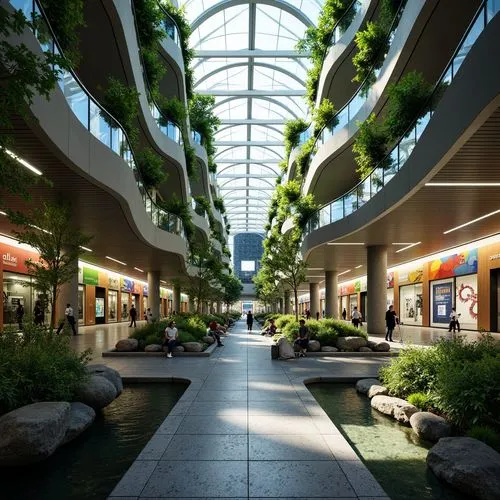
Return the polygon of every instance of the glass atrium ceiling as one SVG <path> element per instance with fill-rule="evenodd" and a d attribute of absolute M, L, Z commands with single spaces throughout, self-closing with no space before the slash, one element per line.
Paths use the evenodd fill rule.
<path fill-rule="evenodd" d="M 248 0 L 188 0 L 183 2 L 193 30 L 189 44 L 196 50 L 195 65 L 195 91 L 214 95 L 216 99 L 215 111 L 222 123 L 216 137 L 218 173 L 217 179 L 226 208 L 232 235 L 242 232 L 264 232 L 269 202 L 279 171 L 278 163 L 284 155 L 283 132 L 285 120 L 306 116 L 307 110 L 304 99 L 304 83 L 309 63 L 308 59 L 295 51 L 295 46 L 308 26 L 316 22 L 323 0 Z"/>

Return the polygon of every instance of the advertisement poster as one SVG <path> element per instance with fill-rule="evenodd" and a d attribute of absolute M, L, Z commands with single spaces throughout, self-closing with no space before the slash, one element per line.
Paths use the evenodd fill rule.
<path fill-rule="evenodd" d="M 108 278 L 108 287 L 111 289 L 118 290 L 120 286 L 120 281 L 119 276 L 115 275 L 109 275 Z"/>
<path fill-rule="evenodd" d="M 448 256 L 432 261 L 429 265 L 429 278 L 430 280 L 477 273 L 478 255 L 477 249 L 472 250 Z"/>
<path fill-rule="evenodd" d="M 477 276 L 476 274 L 456 278 L 456 312 L 460 315 L 459 320 L 461 328 L 466 329 L 470 329 L 477 330 L 478 303 L 477 290 Z"/>
<path fill-rule="evenodd" d="M 394 272 L 389 272 L 391 273 L 387 273 L 387 279 L 386 288 L 394 288 Z"/>
<path fill-rule="evenodd" d="M 95 307 L 95 314 L 96 318 L 104 318 L 105 303 L 104 298 L 96 298 Z"/>
<path fill-rule="evenodd" d="M 121 290 L 127 292 L 133 292 L 134 286 L 134 282 L 131 280 L 127 278 L 122 278 L 124 277 L 120 278 Z"/>
<path fill-rule="evenodd" d="M 418 268 L 413 270 L 406 270 L 398 271 L 398 277 L 399 285 L 418 283 L 421 283 L 423 280 L 423 268 Z"/>
<path fill-rule="evenodd" d="M 453 281 L 446 281 L 448 282 L 434 283 L 432 285 L 432 323 L 441 326 L 449 323 L 450 319 L 451 310 L 453 306 Z"/>

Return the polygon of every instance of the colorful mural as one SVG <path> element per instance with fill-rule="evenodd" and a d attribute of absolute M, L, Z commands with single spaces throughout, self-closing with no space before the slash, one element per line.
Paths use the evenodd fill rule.
<path fill-rule="evenodd" d="M 432 261 L 429 265 L 429 279 L 433 280 L 469 274 L 477 273 L 478 255 L 477 249 L 472 250 L 448 256 Z"/>

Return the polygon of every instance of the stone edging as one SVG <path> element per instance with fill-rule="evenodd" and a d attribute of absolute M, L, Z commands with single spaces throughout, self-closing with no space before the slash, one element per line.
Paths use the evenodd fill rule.
<path fill-rule="evenodd" d="M 129 352 L 107 351 L 102 352 L 102 357 L 165 357 L 165 352 L 145 352 L 135 351 Z M 217 348 L 217 343 L 212 343 L 214 344 L 209 345 L 205 351 L 199 352 L 173 352 L 173 357 L 208 357 L 212 355 L 213 351 Z"/>
<path fill-rule="evenodd" d="M 306 355 L 308 357 L 371 357 L 395 357 L 399 356 L 399 352 L 395 351 L 383 352 L 361 352 L 357 351 L 349 352 L 332 352 L 312 351 L 308 351 Z"/>

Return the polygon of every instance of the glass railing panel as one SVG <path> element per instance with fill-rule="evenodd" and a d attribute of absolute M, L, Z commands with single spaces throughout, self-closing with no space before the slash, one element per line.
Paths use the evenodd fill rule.
<path fill-rule="evenodd" d="M 194 142 L 197 144 L 201 145 L 202 144 L 202 140 L 201 135 L 199 132 L 193 130 L 191 133 L 192 133 L 192 137 Z"/>
<path fill-rule="evenodd" d="M 346 195 L 344 197 L 344 217 L 345 217 L 357 210 L 357 190 L 355 189 L 350 192 Z"/>
<path fill-rule="evenodd" d="M 470 31 L 462 43 L 461 47 L 458 53 L 454 59 L 452 63 L 453 71 L 453 76 L 455 76 L 463 61 L 470 50 L 470 49 L 484 29 L 485 23 L 485 17 L 481 15 L 476 19 Z"/>
<path fill-rule="evenodd" d="M 415 134 L 415 130 L 416 129 L 412 128 L 408 135 L 401 140 L 399 144 L 399 158 L 400 162 L 399 169 L 407 161 L 416 144 Z"/>
<path fill-rule="evenodd" d="M 370 176 L 371 191 L 372 195 L 372 196 L 382 189 L 384 182 L 383 178 L 384 174 L 383 168 L 378 167 L 374 170 Z"/>
<path fill-rule="evenodd" d="M 388 157 L 388 159 L 383 166 L 383 179 L 384 185 L 388 185 L 386 184 L 395 176 L 398 171 L 398 163 L 396 162 L 390 161 L 390 157 Z M 400 169 L 402 164 L 400 160 L 399 167 Z"/>
<path fill-rule="evenodd" d="M 371 196 L 371 181 L 370 177 L 367 177 L 362 183 L 358 185 L 357 189 L 358 203 L 358 208 L 365 204 L 366 202 L 370 200 Z"/>
<path fill-rule="evenodd" d="M 487 17 L 486 15 L 487 22 L 491 21 L 492 18 L 499 12 L 500 12 L 500 0 L 488 0 L 487 5 Z"/>
<path fill-rule="evenodd" d="M 431 116 L 431 112 L 429 110 L 424 116 L 419 119 L 416 125 L 415 130 L 415 136 L 417 141 L 419 140 L 421 135 L 427 126 L 430 120 Z"/>
<path fill-rule="evenodd" d="M 330 204 L 331 208 L 331 214 L 330 212 L 331 222 L 334 222 L 340 220 L 344 217 L 344 212 L 343 205 L 344 207 L 344 202 L 343 198 L 336 200 Z"/>
<path fill-rule="evenodd" d="M 97 104 L 90 100 L 90 110 L 89 114 L 90 122 L 90 131 L 94 137 L 95 137 L 101 142 L 110 148 L 111 148 L 111 129 L 110 125 L 107 120 L 112 120 L 111 117 L 101 110 L 101 109 Z"/>
<path fill-rule="evenodd" d="M 365 103 L 366 101 L 366 96 L 361 94 L 362 93 L 358 93 L 350 102 L 348 106 L 349 110 L 349 121 L 353 119 L 357 114 Z"/>
<path fill-rule="evenodd" d="M 121 156 L 121 153 L 122 143 L 124 140 L 124 135 L 121 129 L 116 126 L 116 123 L 111 129 L 111 148 L 117 155 Z"/>
<path fill-rule="evenodd" d="M 70 72 L 65 71 L 63 77 L 63 92 L 67 102 L 71 109 L 78 119 L 87 130 L 89 129 L 89 97 L 83 90 Z"/>
<path fill-rule="evenodd" d="M 332 206 L 328 205 L 327 206 L 320 209 L 319 214 L 319 226 L 322 227 L 326 225 L 330 224 L 331 207 Z"/>
<path fill-rule="evenodd" d="M 11 5 L 17 10 L 21 10 L 26 18 L 29 20 L 33 19 L 32 18 L 34 4 L 33 6 L 33 0 L 10 0 Z"/>
<path fill-rule="evenodd" d="M 349 117 L 348 108 L 346 107 L 337 114 L 337 118 L 336 123 L 337 121 L 336 129 L 339 130 L 343 128 L 347 125 L 349 121 Z"/>

